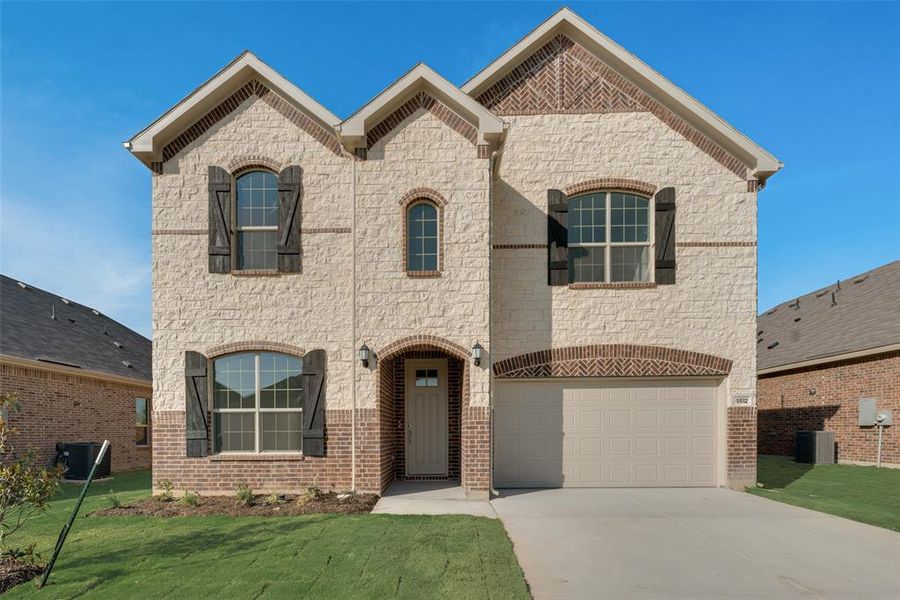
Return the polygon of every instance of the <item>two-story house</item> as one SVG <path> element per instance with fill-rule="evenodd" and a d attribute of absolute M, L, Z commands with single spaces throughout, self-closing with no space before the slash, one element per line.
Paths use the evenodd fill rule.
<path fill-rule="evenodd" d="M 756 193 L 782 163 L 568 9 L 562 9 L 459 88 L 421 63 L 342 121 L 249 52 L 243 54 L 124 145 L 153 172 L 154 478 L 203 493 L 227 493 L 242 481 L 259 490 L 292 491 L 311 485 L 378 492 L 399 479 L 457 479 L 469 495 L 485 496 L 492 487 L 583 486 L 734 486 L 755 482 Z"/>

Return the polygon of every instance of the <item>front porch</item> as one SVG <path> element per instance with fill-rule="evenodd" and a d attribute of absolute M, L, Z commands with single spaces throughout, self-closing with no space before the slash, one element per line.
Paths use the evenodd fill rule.
<path fill-rule="evenodd" d="M 430 515 L 451 514 L 464 514 L 492 518 L 498 517 L 488 499 L 475 500 L 467 498 L 461 486 L 452 481 L 395 481 L 385 492 L 379 500 L 372 512 L 391 514 L 426 514 Z"/>

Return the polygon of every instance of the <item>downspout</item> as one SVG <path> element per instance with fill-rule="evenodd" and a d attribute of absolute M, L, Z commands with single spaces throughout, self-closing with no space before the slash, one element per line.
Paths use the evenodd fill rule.
<path fill-rule="evenodd" d="M 489 473 L 489 498 L 498 494 L 493 485 L 494 430 L 494 404 L 493 389 L 494 379 L 492 366 L 494 349 L 493 342 L 493 280 L 493 228 L 494 172 L 496 161 L 502 151 L 498 150 L 492 152 L 489 160 L 488 171 L 488 202 L 489 206 L 488 219 L 488 245 L 489 259 L 488 282 L 489 286 L 488 293 L 488 316 L 489 320 L 488 357 L 487 365 L 489 376 L 489 435 L 490 439 L 488 463 Z"/>
<path fill-rule="evenodd" d="M 352 368 L 351 396 L 352 400 L 351 423 L 351 490 L 356 492 L 356 424 L 357 402 L 357 366 L 355 358 L 357 308 L 356 279 L 356 261 L 357 249 L 356 245 L 357 233 L 356 182 L 356 159 L 351 154 L 351 203 L 352 211 L 351 228 L 352 248 L 351 267 L 352 271 L 351 282 L 352 287 L 351 294 L 351 347 L 350 352 Z"/>

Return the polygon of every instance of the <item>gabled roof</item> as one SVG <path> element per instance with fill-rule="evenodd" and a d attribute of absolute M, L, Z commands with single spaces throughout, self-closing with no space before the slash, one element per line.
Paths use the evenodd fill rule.
<path fill-rule="evenodd" d="M 325 108 L 250 52 L 246 50 L 234 60 L 143 130 L 136 134 L 123 145 L 148 167 L 153 162 L 161 160 L 163 146 L 203 117 L 239 88 L 254 79 L 271 89 L 330 133 L 340 120 Z"/>
<path fill-rule="evenodd" d="M 900 260 L 883 266 L 781 304 L 757 316 L 757 367 L 760 374 L 848 358 L 852 355 L 863 355 L 900 348 Z"/>
<path fill-rule="evenodd" d="M 9 357 L 42 363 L 48 367 L 58 366 L 111 375 L 151 383 L 151 341 L 130 329 L 93 309 L 0 274 L 0 355 L 4 358 Z"/>
<path fill-rule="evenodd" d="M 750 167 L 752 176 L 763 182 L 783 166 L 780 161 L 737 130 L 712 111 L 592 26 L 568 8 L 562 8 L 462 86 L 461 90 L 475 98 L 487 90 L 555 36 L 563 34 L 593 53 L 623 77 L 641 89 L 716 143 L 720 145 Z"/>
<path fill-rule="evenodd" d="M 414 94 L 421 92 L 425 92 L 447 106 L 477 129 L 480 138 L 486 141 L 495 141 L 501 137 L 506 126 L 503 121 L 457 87 L 446 80 L 426 65 L 420 63 L 410 70 L 339 125 L 338 130 L 341 141 L 349 150 L 366 146 L 366 132 L 377 125 Z"/>

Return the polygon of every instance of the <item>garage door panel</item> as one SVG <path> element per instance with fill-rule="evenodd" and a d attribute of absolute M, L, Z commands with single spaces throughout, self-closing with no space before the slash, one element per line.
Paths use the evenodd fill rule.
<path fill-rule="evenodd" d="M 502 487 L 703 486 L 716 485 L 716 382 L 638 381 L 624 383 L 580 380 L 560 380 L 525 383 L 498 383 L 495 389 L 496 426 L 495 431 L 495 485 Z"/>

